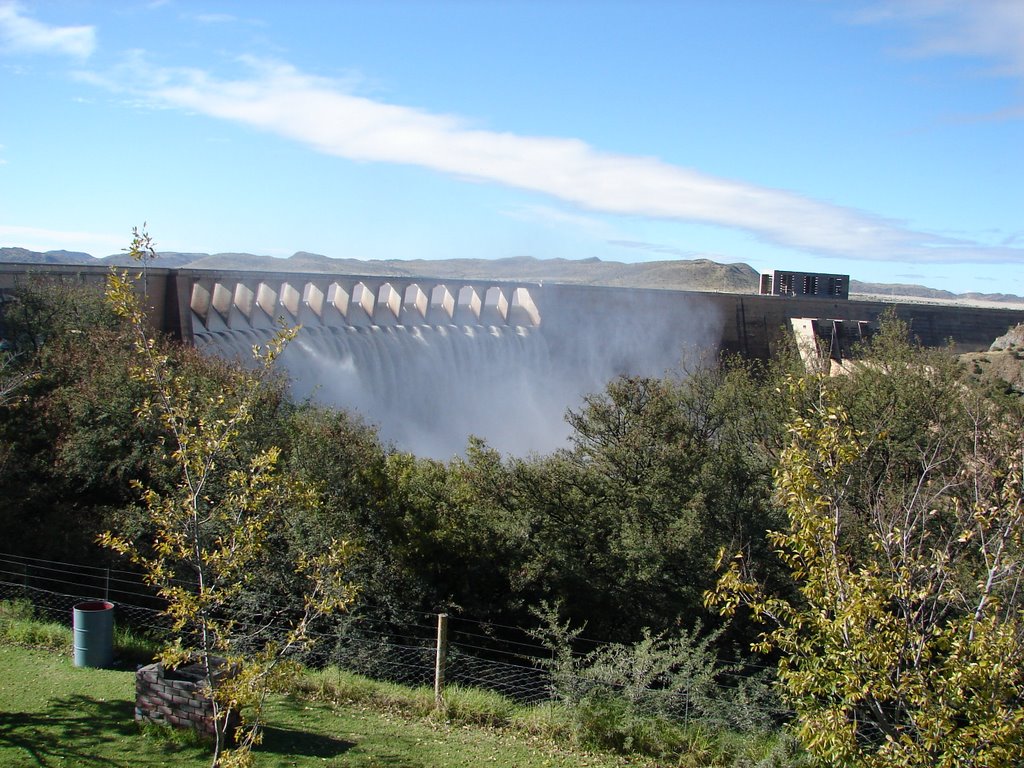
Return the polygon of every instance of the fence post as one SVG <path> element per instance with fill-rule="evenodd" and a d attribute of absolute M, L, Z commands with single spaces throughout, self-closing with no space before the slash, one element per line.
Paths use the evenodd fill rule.
<path fill-rule="evenodd" d="M 105 585 L 104 600 L 109 602 L 110 573 L 110 568 L 108 567 L 105 574 Z"/>
<path fill-rule="evenodd" d="M 434 687 L 435 695 L 435 705 L 438 709 L 442 708 L 445 669 L 447 653 L 447 625 L 448 615 L 441 612 L 438 616 Z"/>

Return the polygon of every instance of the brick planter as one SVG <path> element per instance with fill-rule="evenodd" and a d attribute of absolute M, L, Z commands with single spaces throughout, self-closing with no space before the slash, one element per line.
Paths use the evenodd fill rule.
<path fill-rule="evenodd" d="M 203 671 L 199 665 L 191 665 L 167 671 L 161 663 L 154 663 L 137 669 L 136 678 L 136 695 L 135 718 L 138 722 L 148 721 L 180 728 L 191 728 L 206 736 L 213 737 L 215 733 L 212 702 L 206 694 L 203 685 Z M 231 712 L 232 723 L 227 732 L 231 734 L 240 721 L 237 712 Z"/>

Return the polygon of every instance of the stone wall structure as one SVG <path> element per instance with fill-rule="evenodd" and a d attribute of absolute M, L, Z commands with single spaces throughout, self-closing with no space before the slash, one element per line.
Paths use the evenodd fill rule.
<path fill-rule="evenodd" d="M 203 684 L 203 673 L 199 665 L 192 665 L 169 671 L 160 663 L 154 663 L 140 668 L 136 673 L 136 694 L 135 719 L 139 722 L 150 722 L 180 728 L 191 728 L 205 736 L 214 737 L 215 729 L 212 702 L 206 694 Z M 237 713 L 232 713 L 236 725 L 238 721 Z M 228 734 L 235 729 L 229 727 Z"/>

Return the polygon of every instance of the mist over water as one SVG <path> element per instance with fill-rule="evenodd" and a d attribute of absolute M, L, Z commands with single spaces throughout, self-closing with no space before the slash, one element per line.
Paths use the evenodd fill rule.
<path fill-rule="evenodd" d="M 569 429 L 563 419 L 565 408 L 582 394 L 554 370 L 546 340 L 534 327 L 434 326 L 304 327 L 278 360 L 289 373 L 293 397 L 360 413 L 368 422 L 378 426 L 382 438 L 399 448 L 427 457 L 446 459 L 463 452 L 470 434 L 482 437 L 498 450 L 515 455 L 549 451 L 564 444 Z M 252 345 L 266 343 L 270 332 L 246 329 L 197 335 L 197 345 L 223 356 L 243 360 L 250 358 Z"/>
<path fill-rule="evenodd" d="M 469 434 L 485 437 L 495 449 L 522 455 L 532 450 L 547 450 L 563 440 L 568 431 L 562 420 L 564 397 L 551 389 L 553 374 L 546 340 L 532 328 L 487 326 L 396 326 L 359 328 L 316 328 L 296 339 L 282 358 L 293 378 L 293 392 L 298 397 L 310 397 L 324 404 L 356 410 L 378 425 L 382 437 L 400 448 L 427 457 L 448 458 L 463 451 Z"/>
<path fill-rule="evenodd" d="M 358 413 L 395 447 L 426 457 L 445 459 L 464 453 L 469 435 L 479 436 L 504 454 L 548 453 L 565 445 L 570 430 L 564 418 L 567 408 L 579 408 L 586 394 L 600 392 L 615 375 L 663 375 L 718 345 L 722 320 L 707 307 L 657 300 L 644 304 L 629 300 L 629 292 L 599 293 L 600 301 L 559 300 L 547 305 L 547 315 L 541 327 L 472 325 L 304 325 L 278 361 L 288 372 L 294 397 Z M 196 330 L 196 345 L 224 357 L 250 360 L 253 344 L 265 344 L 273 330 L 244 328 L 215 331 Z"/>

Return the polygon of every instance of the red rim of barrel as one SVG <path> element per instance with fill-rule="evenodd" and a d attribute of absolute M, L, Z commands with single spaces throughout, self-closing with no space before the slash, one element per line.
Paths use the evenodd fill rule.
<path fill-rule="evenodd" d="M 85 611 L 96 611 L 109 610 L 114 607 L 113 603 L 105 601 L 90 601 L 86 602 L 82 602 L 74 605 L 74 610 Z"/>

